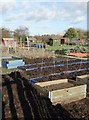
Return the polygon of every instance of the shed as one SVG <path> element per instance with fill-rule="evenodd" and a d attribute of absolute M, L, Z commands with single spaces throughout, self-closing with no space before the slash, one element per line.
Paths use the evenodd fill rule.
<path fill-rule="evenodd" d="M 68 44 L 70 41 L 70 39 L 68 38 L 61 38 L 60 40 L 60 44 Z"/>
<path fill-rule="evenodd" d="M 52 46 L 53 45 L 59 45 L 60 43 L 60 39 L 58 38 L 49 38 L 47 44 Z"/>
<path fill-rule="evenodd" d="M 53 38 L 53 42 L 54 46 L 55 44 L 59 45 L 60 43 L 60 39 L 58 38 Z"/>
<path fill-rule="evenodd" d="M 16 43 L 14 39 L 15 38 L 2 38 L 2 45 L 4 45 L 6 47 L 16 47 Z"/>
<path fill-rule="evenodd" d="M 38 40 L 34 37 L 30 37 L 30 39 L 28 36 L 27 41 L 28 42 L 29 41 L 31 43 L 36 43 L 37 41 Z"/>
<path fill-rule="evenodd" d="M 78 38 L 72 38 L 71 41 L 71 43 L 79 44 L 80 43 L 80 39 Z"/>

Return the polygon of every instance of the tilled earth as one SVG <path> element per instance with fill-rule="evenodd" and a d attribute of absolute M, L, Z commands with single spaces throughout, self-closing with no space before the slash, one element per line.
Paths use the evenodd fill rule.
<path fill-rule="evenodd" d="M 40 96 L 36 89 L 32 86 L 34 85 L 30 83 L 28 83 L 28 79 L 36 77 L 54 73 L 60 73 L 61 71 L 74 70 L 72 69 L 76 70 L 89 67 L 89 64 L 75 65 L 68 66 L 67 62 L 68 63 L 75 62 L 79 62 L 82 60 L 76 59 L 77 60 L 73 59 L 64 58 L 60 57 L 62 58 L 51 58 L 39 59 L 41 58 L 35 59 L 27 59 L 25 58 L 27 64 L 34 64 L 35 62 L 35 65 L 30 66 L 30 68 L 38 67 L 38 69 L 36 70 L 31 70 L 27 72 L 19 71 L 21 72 L 12 72 L 11 74 L 3 75 L 2 76 L 2 88 L 3 98 L 2 102 L 3 108 L 2 107 L 3 118 L 1 119 L 6 120 L 4 119 L 9 120 L 32 120 L 89 120 L 89 95 L 87 95 L 87 98 L 80 101 L 74 102 L 63 106 L 60 104 L 58 104 L 54 106 L 49 99 L 44 96 Z M 60 75 L 56 75 L 48 76 L 43 78 L 39 78 L 38 82 L 39 81 L 43 81 L 56 80 L 60 78 L 71 78 L 76 77 L 76 75 L 86 74 L 89 73 L 88 69 L 87 71 L 81 71 L 73 73 L 68 73 L 70 74 L 63 73 Z M 48 66 L 54 65 L 54 67 L 50 68 L 42 68 L 42 69 L 39 67 L 43 67 L 45 66 L 43 65 Z M 65 64 L 65 66 L 59 66 L 55 67 L 56 64 L 60 64 L 58 63 Z M 41 64 L 37 64 L 38 63 L 43 63 Z M 25 68 L 29 68 L 28 66 Z M 29 78 L 28 76 L 29 74 Z"/>
<path fill-rule="evenodd" d="M 21 120 L 19 119 L 26 120 L 89 120 L 89 96 L 85 99 L 75 102 L 63 106 L 60 104 L 55 105 L 57 106 L 52 105 L 52 104 L 49 99 L 43 96 L 40 96 L 37 92 L 35 88 L 34 88 L 32 84 L 28 84 L 28 80 L 24 77 L 18 72 L 14 72 L 12 73 L 7 75 L 3 75 L 2 78 L 2 83 L 3 101 L 2 100 L 3 107 L 2 111 L 3 115 L 3 120 L 7 119 L 16 120 Z"/>
<path fill-rule="evenodd" d="M 89 74 L 89 62 L 87 60 L 75 59 L 67 58 L 65 57 L 61 58 L 63 57 L 60 57 L 56 58 L 47 58 L 43 59 L 41 58 L 31 59 L 33 60 L 29 59 L 26 59 L 26 61 L 27 65 L 21 68 L 28 69 L 30 70 L 26 71 L 26 72 L 29 76 L 29 78 L 33 79 L 32 78 L 40 82 L 43 81 L 55 80 L 55 79 L 70 78 L 68 79 L 73 78 L 74 78 L 75 80 L 76 76 L 80 75 Z M 87 70 L 82 70 L 85 69 Z M 79 70 L 81 71 L 76 71 Z M 82 65 L 81 63 L 82 61 Z M 77 63 L 79 64 L 76 64 Z"/>
<path fill-rule="evenodd" d="M 65 61 L 63 62 L 67 61 L 71 61 L 69 60 L 76 61 L 80 61 L 80 59 L 78 58 L 74 59 L 76 58 L 72 58 L 62 57 L 57 57 L 53 56 L 55 57 L 43 58 L 33 58 L 35 59 L 24 58 L 24 60 L 26 63 L 27 64 L 32 64 L 46 62 L 55 62 L 53 61 L 58 62 L 63 61 L 61 62 Z"/>

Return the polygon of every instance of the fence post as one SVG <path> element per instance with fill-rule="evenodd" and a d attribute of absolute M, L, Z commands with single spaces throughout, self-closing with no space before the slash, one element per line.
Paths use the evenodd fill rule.
<path fill-rule="evenodd" d="M 48 97 L 51 101 L 52 103 L 52 93 L 53 92 L 49 91 Z"/>

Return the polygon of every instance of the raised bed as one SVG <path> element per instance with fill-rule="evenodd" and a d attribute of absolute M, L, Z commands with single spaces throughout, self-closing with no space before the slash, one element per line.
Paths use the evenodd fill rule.
<path fill-rule="evenodd" d="M 76 77 L 76 81 L 78 81 L 78 82 L 87 84 L 87 92 L 89 92 L 89 74 L 85 74 L 87 75 L 81 75 Z"/>
<path fill-rule="evenodd" d="M 41 95 L 45 94 L 43 95 L 46 96 L 50 99 L 53 104 L 59 104 L 57 103 L 65 104 L 80 100 L 84 98 L 86 98 L 86 88 L 87 88 L 86 84 L 80 83 L 73 81 L 71 81 L 67 79 L 60 79 L 62 80 L 58 80 L 52 81 L 35 83 L 34 87 L 38 90 L 39 94 Z"/>
<path fill-rule="evenodd" d="M 12 56 L 8 56 L 10 57 L 3 57 L 2 60 L 2 66 L 9 69 L 14 68 L 18 68 L 16 67 L 21 66 L 25 65 L 25 63 L 23 59 L 18 57 Z"/>
<path fill-rule="evenodd" d="M 29 85 L 27 79 L 25 79 L 20 75 L 18 73 L 16 78 L 15 73 L 10 73 L 12 74 L 2 76 L 2 90 L 3 94 L 2 103 L 3 106 L 2 111 L 3 120 L 5 119 L 9 120 L 8 119 L 12 120 L 15 119 L 24 119 L 31 120 L 36 119 L 43 120 L 41 119 L 47 120 L 51 120 L 49 119 L 56 120 L 76 120 L 88 120 L 89 116 L 89 97 L 85 98 L 85 99 L 68 104 L 67 104 L 63 106 L 59 104 L 56 105 L 58 106 L 53 106 L 49 100 L 44 97 L 39 96 L 36 90 L 33 86 L 32 88 L 32 84 Z"/>
<path fill-rule="evenodd" d="M 77 65 L 81 64 L 79 65 L 84 64 L 88 64 L 89 62 L 89 61 L 84 60 L 86 61 L 82 60 L 74 60 L 76 61 L 72 60 L 74 61 L 67 61 L 55 62 L 57 61 L 49 62 L 40 63 L 32 64 L 27 64 L 22 67 L 19 67 L 19 69 L 22 69 L 26 71 L 35 70 L 39 68 L 43 69 L 47 68 L 51 68 L 64 66 L 69 65 L 69 66 L 73 65 Z"/>
<path fill-rule="evenodd" d="M 72 59 L 70 58 L 64 57 L 60 56 L 62 57 L 57 57 L 53 58 L 55 57 L 43 58 L 33 58 L 35 59 L 24 58 L 24 59 L 26 62 L 26 64 L 33 64 L 36 63 L 34 64 L 45 62 L 53 62 L 54 60 L 57 61 L 66 61 L 68 59 Z"/>
<path fill-rule="evenodd" d="M 32 82 L 47 81 L 55 79 L 67 78 L 71 78 L 76 77 L 76 76 L 85 74 L 89 73 L 89 60 L 74 59 L 70 59 L 63 61 L 57 61 L 57 60 L 52 62 L 52 60 L 50 63 L 50 58 L 48 62 L 44 61 L 46 62 L 43 63 L 26 64 L 26 65 L 18 68 L 25 71 L 26 71 L 27 75 L 28 73 L 29 78 Z"/>
<path fill-rule="evenodd" d="M 89 55 L 89 53 L 78 53 L 72 52 L 74 53 L 69 53 L 68 56 L 72 56 L 83 57 L 88 57 Z"/>
<path fill-rule="evenodd" d="M 76 60 L 61 61 L 60 62 L 56 61 L 51 62 L 37 63 L 31 64 L 27 64 L 21 67 L 18 68 L 26 71 L 36 70 L 40 68 L 40 69 L 44 69 L 58 67 L 68 66 L 79 65 L 83 65 L 81 64 L 89 65 L 89 61 L 88 60 L 84 60 L 76 59 L 78 60 L 74 59 Z"/>

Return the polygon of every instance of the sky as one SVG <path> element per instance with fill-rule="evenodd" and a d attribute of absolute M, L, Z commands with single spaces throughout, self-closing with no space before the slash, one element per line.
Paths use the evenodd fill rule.
<path fill-rule="evenodd" d="M 85 29 L 83 30 L 87 30 L 87 0 L 75 0 L 75 2 L 72 0 L 35 0 L 0 0 L 0 27 L 4 27 L 9 29 L 12 31 L 13 31 L 21 26 L 23 26 L 29 28 L 29 31 L 30 35 L 35 35 L 52 34 L 61 34 L 65 33 L 66 30 L 71 27 Z"/>

